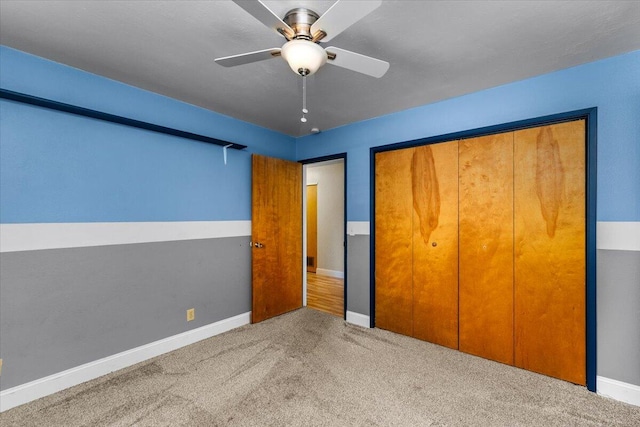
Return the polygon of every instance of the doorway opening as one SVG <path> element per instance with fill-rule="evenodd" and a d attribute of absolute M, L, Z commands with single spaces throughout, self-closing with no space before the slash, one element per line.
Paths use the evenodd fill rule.
<path fill-rule="evenodd" d="M 346 167 L 346 153 L 333 156 L 303 161 L 303 293 L 303 306 L 344 318 L 346 311 Z"/>

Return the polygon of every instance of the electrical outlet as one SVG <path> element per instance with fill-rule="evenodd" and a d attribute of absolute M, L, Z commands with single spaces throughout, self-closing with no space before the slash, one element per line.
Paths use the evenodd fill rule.
<path fill-rule="evenodd" d="M 187 310 L 187 321 L 191 321 L 195 319 L 195 308 L 192 308 Z"/>

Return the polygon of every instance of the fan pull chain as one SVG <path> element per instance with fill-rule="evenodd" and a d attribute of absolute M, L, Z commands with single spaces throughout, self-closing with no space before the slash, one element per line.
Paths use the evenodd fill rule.
<path fill-rule="evenodd" d="M 302 111 L 303 115 L 301 119 L 300 118 L 301 122 L 306 123 L 307 119 L 304 115 L 308 113 L 308 111 L 306 107 L 306 76 L 302 76 L 303 81 L 302 86 L 303 91 L 302 102 Z"/>

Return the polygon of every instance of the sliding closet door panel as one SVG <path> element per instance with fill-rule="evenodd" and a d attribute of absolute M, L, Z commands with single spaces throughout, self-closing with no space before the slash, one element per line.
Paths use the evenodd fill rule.
<path fill-rule="evenodd" d="M 459 283 L 460 337 L 459 347 L 461 351 L 513 365 L 513 133 L 505 133 L 459 141 L 459 196 L 460 270 Z"/>
<path fill-rule="evenodd" d="M 452 348 L 458 348 L 458 145 L 457 141 L 417 147 L 413 153 L 411 163 L 413 202 L 413 301 L 414 337 Z"/>
<path fill-rule="evenodd" d="M 515 360 L 516 366 L 584 385 L 586 380 L 585 307 L 585 121 L 582 120 L 520 131 L 515 133 L 515 346 Z"/>
<path fill-rule="evenodd" d="M 375 182 L 375 320 L 377 327 L 412 336 L 413 332 L 412 317 L 412 216 L 413 207 L 411 167 L 414 148 L 376 153 Z"/>

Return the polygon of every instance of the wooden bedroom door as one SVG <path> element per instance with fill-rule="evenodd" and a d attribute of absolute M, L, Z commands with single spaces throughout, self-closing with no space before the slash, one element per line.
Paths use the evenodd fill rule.
<path fill-rule="evenodd" d="M 252 159 L 252 324 L 302 307 L 302 164 L 253 154 Z"/>

